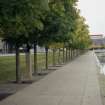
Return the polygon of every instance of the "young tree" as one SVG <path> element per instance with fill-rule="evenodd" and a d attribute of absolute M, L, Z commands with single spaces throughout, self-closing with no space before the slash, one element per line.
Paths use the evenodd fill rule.
<path fill-rule="evenodd" d="M 22 44 L 26 44 L 28 48 L 27 52 L 29 52 L 29 47 L 28 47 L 30 43 L 30 40 L 26 40 L 30 37 L 30 33 L 34 31 L 33 30 L 34 28 L 38 28 L 39 29 L 42 24 L 40 20 L 40 18 L 42 14 L 41 11 L 43 6 L 43 10 L 45 7 L 44 7 L 45 5 L 43 4 L 47 4 L 47 0 L 43 0 L 45 1 L 43 3 L 42 0 L 34 1 L 36 0 L 28 0 L 30 1 L 26 0 L 22 1 L 23 0 L 1 0 L 0 3 L 0 23 L 1 37 L 2 35 L 3 39 L 8 40 L 13 43 L 16 49 L 16 78 L 17 80 L 15 81 L 19 82 L 20 80 L 20 78 L 18 74 L 20 74 L 19 71 L 19 48 Z M 47 8 L 47 5 L 46 6 Z"/>

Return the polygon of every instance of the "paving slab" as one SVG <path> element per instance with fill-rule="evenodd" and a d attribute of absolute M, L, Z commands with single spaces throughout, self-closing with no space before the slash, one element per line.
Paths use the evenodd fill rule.
<path fill-rule="evenodd" d="M 0 102 L 0 105 L 102 105 L 100 94 L 100 90 L 98 80 L 97 71 L 96 60 L 94 56 L 93 52 L 89 51 L 91 52 L 86 53 L 78 58 L 57 70 L 52 73 L 48 75 L 44 78 L 37 82 L 36 82 L 20 91 L 13 95 Z"/>

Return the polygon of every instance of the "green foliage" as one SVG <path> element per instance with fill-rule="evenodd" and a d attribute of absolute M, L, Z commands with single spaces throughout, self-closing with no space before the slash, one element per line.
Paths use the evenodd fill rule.
<path fill-rule="evenodd" d="M 14 42 L 18 41 L 19 43 L 19 40 L 22 44 L 24 42 L 24 38 L 29 38 L 29 33 L 31 33 L 35 28 L 40 30 L 43 29 L 43 25 L 41 21 L 40 22 L 40 18 L 42 18 L 43 12 L 48 9 L 47 3 L 47 1 L 48 0 L 43 0 L 46 1 L 43 5 L 43 3 L 42 0 L 37 0 L 39 1 L 33 0 L 3 0 L 1 1 L 0 2 L 0 29 L 2 34 L 1 36 L 5 39 L 7 40 L 8 39 Z M 46 7 L 47 9 L 45 9 L 45 5 Z"/>
<path fill-rule="evenodd" d="M 34 42 L 35 45 L 38 44 L 42 46 L 45 46 L 47 50 L 48 47 L 53 48 L 69 47 L 83 49 L 88 47 L 90 43 L 89 30 L 84 18 L 80 16 L 79 10 L 78 10 L 76 6 L 77 0 L 0 0 L 0 37 L 1 37 L 10 44 L 15 46 L 17 48 L 21 47 L 19 46 L 27 45 L 29 49 L 30 49 Z"/>
<path fill-rule="evenodd" d="M 76 21 L 76 27 L 74 32 L 75 36 L 73 39 L 74 45 L 74 47 L 76 47 L 81 49 L 88 48 L 88 47 L 90 43 L 89 31 L 88 26 L 89 25 L 85 24 L 85 19 L 83 17 L 79 16 L 79 17 Z"/>
<path fill-rule="evenodd" d="M 26 43 L 30 43 L 30 44 L 36 41 L 41 45 L 49 45 L 53 43 L 68 43 L 70 46 L 75 47 L 80 47 L 82 46 L 87 47 L 89 43 L 90 40 L 88 35 L 89 33 L 89 31 L 84 19 L 80 16 L 79 11 L 76 6 L 77 0 L 49 0 L 49 3 L 48 0 L 23 0 L 25 1 L 19 0 L 1 0 L 0 3 L 0 34 L 4 39 L 10 43 L 15 43 L 15 44 L 19 43 L 19 46 Z"/>

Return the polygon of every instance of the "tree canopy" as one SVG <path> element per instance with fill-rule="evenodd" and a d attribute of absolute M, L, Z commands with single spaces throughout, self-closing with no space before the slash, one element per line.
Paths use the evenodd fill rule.
<path fill-rule="evenodd" d="M 17 61 L 19 61 L 18 57 L 19 55 L 19 47 L 22 47 L 24 44 L 27 49 L 28 54 L 30 49 L 34 44 L 34 52 L 35 54 L 37 44 L 46 48 L 46 56 L 48 52 L 48 50 L 47 48 L 51 47 L 51 46 L 55 48 L 62 47 L 66 47 L 79 49 L 83 49 L 88 48 L 88 47 L 90 43 L 89 30 L 88 26 L 85 21 L 84 17 L 81 16 L 78 8 L 77 7 L 77 0 L 0 0 L 0 37 L 4 38 L 2 39 L 4 40 L 10 44 L 11 44 L 16 48 Z M 34 63 L 36 58 L 35 59 L 36 54 L 35 56 L 34 54 Z M 27 61 L 30 60 L 29 58 Z M 28 57 L 30 57 L 29 54 Z"/>

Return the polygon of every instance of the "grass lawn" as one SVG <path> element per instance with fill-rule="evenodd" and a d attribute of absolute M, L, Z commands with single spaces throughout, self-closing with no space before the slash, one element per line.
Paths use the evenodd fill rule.
<path fill-rule="evenodd" d="M 15 80 L 15 56 L 0 56 L 0 82 L 4 82 L 12 80 Z M 43 69 L 45 69 L 45 53 L 40 53 L 37 55 L 38 59 L 38 70 Z M 25 57 L 25 55 L 21 55 L 20 58 L 20 67 L 22 68 L 20 68 L 22 76 L 25 77 L 26 73 Z M 52 65 L 52 53 L 50 52 L 48 57 L 48 61 L 49 65 Z M 56 57 L 56 64 L 58 61 L 58 54 L 57 52 L 55 59 Z M 34 57 L 32 54 L 32 68 L 34 63 L 34 61 L 33 63 L 34 59 Z M 61 58 L 62 60 L 62 55 Z"/>

